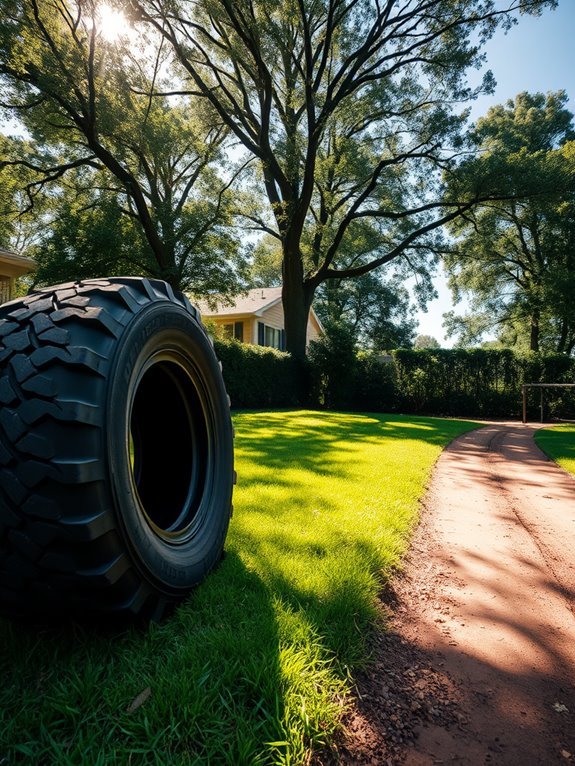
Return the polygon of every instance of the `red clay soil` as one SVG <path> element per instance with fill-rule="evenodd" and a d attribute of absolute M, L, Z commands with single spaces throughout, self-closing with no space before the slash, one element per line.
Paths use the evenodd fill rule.
<path fill-rule="evenodd" d="M 433 764 L 457 764 L 471 766 L 546 766 L 575 763 L 575 480 L 543 455 L 533 442 L 534 428 L 517 424 L 493 424 L 456 439 L 439 458 L 423 503 L 422 519 L 403 573 L 394 581 L 393 590 L 382 595 L 381 610 L 389 629 L 371 637 L 373 664 L 357 681 L 357 700 L 345 723 L 347 734 L 336 755 L 337 764 L 353 764 L 425 766 Z"/>

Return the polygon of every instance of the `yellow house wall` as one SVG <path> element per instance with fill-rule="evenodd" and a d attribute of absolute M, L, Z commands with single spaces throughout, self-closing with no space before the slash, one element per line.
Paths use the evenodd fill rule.
<path fill-rule="evenodd" d="M 220 317 L 214 316 L 205 317 L 211 322 L 218 326 L 229 324 L 240 321 L 244 322 L 244 327 L 243 336 L 244 342 L 257 345 L 258 339 L 258 322 L 262 322 L 266 325 L 281 330 L 285 329 L 283 310 L 281 302 L 263 312 L 262 316 L 236 315 L 229 315 Z M 318 323 L 314 316 L 310 314 L 307 327 L 306 340 L 306 345 L 309 345 L 310 341 L 316 340 L 320 337 L 321 333 Z"/>
<path fill-rule="evenodd" d="M 20 257 L 15 254 L 0 249 L 0 303 L 11 300 L 15 291 L 16 278 L 24 275 L 32 271 L 35 265 L 34 261 L 29 258 Z"/>
<path fill-rule="evenodd" d="M 245 343 L 257 343 L 257 326 L 254 317 L 237 315 L 229 315 L 222 317 L 210 316 L 205 318 L 210 322 L 218 326 L 222 326 L 240 321 L 244 323 L 243 334 L 243 339 Z M 255 333 L 255 340 L 254 337 L 254 331 Z"/>
<path fill-rule="evenodd" d="M 12 298 L 14 293 L 15 287 L 15 278 L 0 274 L 0 303 L 9 302 Z"/>

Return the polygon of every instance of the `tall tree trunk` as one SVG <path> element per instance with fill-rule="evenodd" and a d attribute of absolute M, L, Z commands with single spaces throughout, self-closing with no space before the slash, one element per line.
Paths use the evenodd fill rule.
<path fill-rule="evenodd" d="M 530 331 L 530 350 L 535 352 L 539 352 L 540 317 L 540 313 L 539 309 L 534 309 L 531 316 Z"/>
<path fill-rule="evenodd" d="M 564 353 L 567 341 L 567 334 L 568 326 L 567 322 L 564 318 L 561 322 L 561 326 L 560 337 L 558 341 L 556 349 L 557 353 Z"/>
<path fill-rule="evenodd" d="M 291 238 L 287 236 L 282 243 L 283 255 L 282 273 L 283 272 L 282 298 L 284 313 L 286 340 L 286 349 L 294 358 L 304 361 L 306 354 L 306 341 L 308 317 L 313 297 L 313 288 L 304 284 L 302 259 L 299 247 L 299 242 L 295 237 Z"/>

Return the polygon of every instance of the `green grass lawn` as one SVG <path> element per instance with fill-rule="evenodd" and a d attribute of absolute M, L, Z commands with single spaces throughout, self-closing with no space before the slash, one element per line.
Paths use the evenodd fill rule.
<path fill-rule="evenodd" d="M 546 428 L 538 430 L 535 435 L 535 440 L 540 449 L 567 471 L 575 476 L 575 424 L 566 424 L 550 428 Z"/>
<path fill-rule="evenodd" d="M 365 662 L 364 639 L 376 616 L 374 601 L 382 582 L 398 567 L 417 517 L 418 501 L 437 455 L 453 437 L 475 426 L 469 422 L 398 416 L 281 411 L 235 415 L 238 482 L 225 560 L 166 623 L 113 636 L 87 627 L 40 632 L 0 621 L 0 765 L 16 763 L 101 766 L 114 764 L 203 765 L 305 764 L 314 748 L 329 743 L 341 717 L 354 668 Z M 137 708 L 133 703 L 143 691 L 146 698 Z"/>

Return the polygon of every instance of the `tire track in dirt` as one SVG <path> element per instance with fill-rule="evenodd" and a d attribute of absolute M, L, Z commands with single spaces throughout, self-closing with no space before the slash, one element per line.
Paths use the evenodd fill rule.
<path fill-rule="evenodd" d="M 575 504 L 573 478 L 564 472 L 537 447 L 533 440 L 534 430 L 526 430 L 522 426 L 509 429 L 496 431 L 488 445 L 487 457 L 494 475 L 507 499 L 508 506 L 529 534 L 565 597 L 567 608 L 575 615 L 574 595 L 575 591 L 575 511 L 570 514 L 568 509 L 556 516 L 554 506 L 557 502 Z M 531 470 L 528 477 L 521 461 L 521 456 L 514 454 L 514 440 L 523 442 L 535 473 Z M 542 531 L 541 521 L 554 516 L 554 526 Z M 562 521 L 562 528 L 559 535 L 556 525 Z"/>
<path fill-rule="evenodd" d="M 422 505 L 422 518 L 403 572 L 382 600 L 382 613 L 389 623 L 390 631 L 372 638 L 375 671 L 358 678 L 357 703 L 348 718 L 348 735 L 339 752 L 338 764 L 404 764 L 415 766 L 452 763 L 467 766 L 549 766 L 575 762 L 575 480 L 543 455 L 533 443 L 534 428 L 517 424 L 492 424 L 456 439 L 440 456 Z"/>

